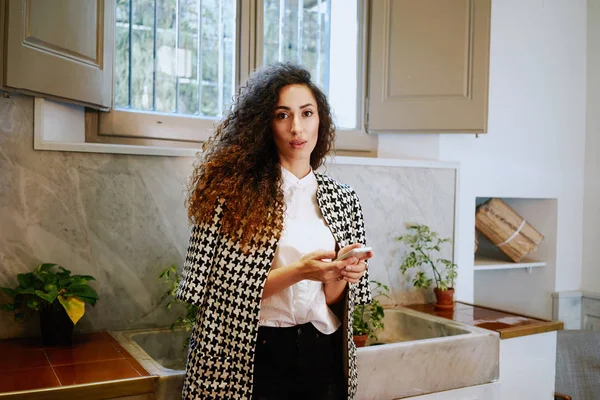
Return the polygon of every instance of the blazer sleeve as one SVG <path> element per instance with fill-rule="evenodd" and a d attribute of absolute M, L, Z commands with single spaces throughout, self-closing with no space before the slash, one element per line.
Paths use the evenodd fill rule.
<path fill-rule="evenodd" d="M 221 218 L 223 210 L 221 202 L 215 209 L 213 218 L 210 223 L 199 223 L 194 225 L 190 234 L 189 242 L 183 269 L 182 278 L 176 292 L 176 299 L 198 306 L 202 304 L 207 282 L 211 267 L 214 262 L 221 231 Z"/>
<path fill-rule="evenodd" d="M 367 245 L 366 240 L 366 236 L 364 220 L 362 209 L 358 195 L 352 190 L 353 203 L 352 201 L 353 207 L 352 206 L 353 214 L 352 229 L 354 238 L 353 242 L 361 243 L 365 246 Z M 372 302 L 372 296 L 369 281 L 368 261 L 366 261 L 367 269 L 362 277 L 354 287 L 355 293 L 355 301 L 357 305 L 368 304 Z"/>

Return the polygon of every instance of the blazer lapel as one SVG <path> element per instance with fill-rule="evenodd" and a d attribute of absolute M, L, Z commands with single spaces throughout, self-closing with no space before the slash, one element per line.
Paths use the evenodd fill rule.
<path fill-rule="evenodd" d="M 347 231 L 345 214 L 345 210 L 342 210 L 342 204 L 339 199 L 339 188 L 335 187 L 330 180 L 321 174 L 315 173 L 318 183 L 317 191 L 316 195 L 318 204 L 322 214 L 330 229 L 339 247 L 342 248 L 348 245 L 346 235 Z"/>

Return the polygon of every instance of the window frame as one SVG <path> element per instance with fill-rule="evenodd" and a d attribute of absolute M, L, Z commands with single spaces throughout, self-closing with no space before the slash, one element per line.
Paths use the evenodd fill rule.
<path fill-rule="evenodd" d="M 207 118 L 134 110 L 115 110 L 113 94 L 111 111 L 99 113 L 96 124 L 94 118 L 86 118 L 86 143 L 137 144 L 146 146 L 199 148 L 210 136 L 221 118 Z M 358 0 L 358 19 L 357 80 L 356 129 L 337 129 L 335 149 L 338 153 L 351 152 L 365 152 L 371 155 L 377 151 L 377 136 L 368 134 L 366 128 L 367 116 L 366 79 L 368 56 L 367 46 L 368 20 L 368 7 L 367 0 Z M 236 7 L 237 22 L 236 27 L 236 90 L 262 62 L 263 0 L 236 0 Z M 112 85 L 114 89 L 114 72 Z M 89 124 L 90 120 L 94 125 Z"/>

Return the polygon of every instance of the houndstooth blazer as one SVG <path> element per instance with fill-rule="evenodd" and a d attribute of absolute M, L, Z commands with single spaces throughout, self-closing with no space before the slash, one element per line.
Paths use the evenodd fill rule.
<path fill-rule="evenodd" d="M 279 239 L 277 235 L 264 239 L 261 244 L 252 247 L 248 253 L 243 253 L 238 243 L 220 233 L 223 208 L 217 205 L 211 224 L 195 224 L 191 233 L 181 282 L 176 293 L 178 299 L 198 306 L 199 310 L 190 340 L 182 398 L 187 400 L 210 399 L 251 399 L 253 380 L 253 364 L 258 327 L 260 305 L 264 284 L 273 261 Z M 340 248 L 356 242 L 366 244 L 363 216 L 358 197 L 352 188 L 324 175 L 315 173 L 318 182 L 317 201 L 335 239 Z M 371 303 L 368 273 L 356 284 L 348 284 L 344 300 L 346 313 L 342 325 L 347 337 L 347 345 L 345 349 L 348 383 L 348 399 L 354 399 L 358 382 L 356 359 L 356 348 L 353 341 L 352 316 L 355 305 Z"/>

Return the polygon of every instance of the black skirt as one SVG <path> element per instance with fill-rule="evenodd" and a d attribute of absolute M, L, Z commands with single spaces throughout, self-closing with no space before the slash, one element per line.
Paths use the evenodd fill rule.
<path fill-rule="evenodd" d="M 344 376 L 342 357 L 342 340 L 341 327 L 335 333 L 328 335 L 324 334 L 317 330 L 311 323 L 284 328 L 266 327 L 259 327 L 254 366 L 253 400 L 308 400 L 341 400 L 347 398 L 347 387 Z"/>

